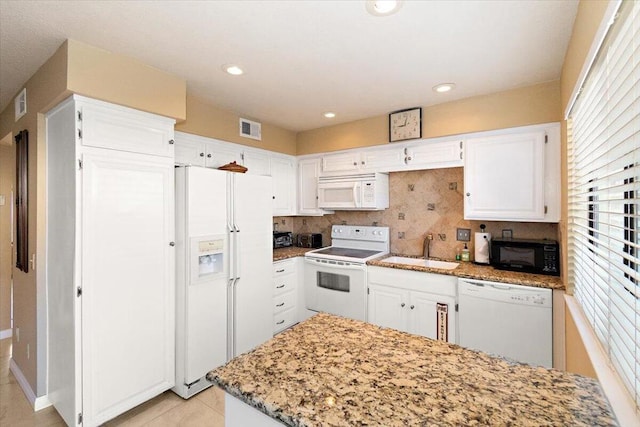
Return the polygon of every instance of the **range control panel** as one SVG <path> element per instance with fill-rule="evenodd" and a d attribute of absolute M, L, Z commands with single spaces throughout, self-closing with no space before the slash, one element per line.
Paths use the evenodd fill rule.
<path fill-rule="evenodd" d="M 389 239 L 389 227 L 373 226 L 362 226 L 340 225 L 333 225 L 331 235 L 332 239 L 342 239 L 368 241 L 387 242 Z"/>

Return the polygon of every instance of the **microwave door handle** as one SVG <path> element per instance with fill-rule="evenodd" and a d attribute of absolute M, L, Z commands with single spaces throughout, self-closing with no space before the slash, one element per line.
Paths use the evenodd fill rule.
<path fill-rule="evenodd" d="M 359 192 L 360 184 L 361 183 L 356 182 L 353 186 L 353 198 L 355 207 L 361 207 L 361 203 L 359 195 L 360 191 Z"/>

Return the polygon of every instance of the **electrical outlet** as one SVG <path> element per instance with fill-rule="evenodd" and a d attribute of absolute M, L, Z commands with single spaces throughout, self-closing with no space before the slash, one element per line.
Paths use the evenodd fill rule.
<path fill-rule="evenodd" d="M 470 241 L 470 229 L 458 228 L 457 229 L 457 240 L 460 241 Z"/>

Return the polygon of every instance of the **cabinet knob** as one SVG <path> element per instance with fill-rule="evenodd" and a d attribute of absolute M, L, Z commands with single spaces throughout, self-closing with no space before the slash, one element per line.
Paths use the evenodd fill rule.
<path fill-rule="evenodd" d="M 274 201 L 276 197 L 274 196 L 276 195 L 272 196 L 272 198 Z"/>
<path fill-rule="evenodd" d="M 211 158 L 213 156 L 210 154 L 211 153 L 207 154 L 207 158 Z"/>
<path fill-rule="evenodd" d="M 174 140 L 172 139 L 167 142 L 171 145 L 175 144 L 174 143 Z"/>
<path fill-rule="evenodd" d="M 413 305 L 411 305 L 410 308 L 412 310 L 416 307 Z"/>
<path fill-rule="evenodd" d="M 175 245 L 175 241 L 174 243 L 173 241 L 168 244 L 172 247 L 176 246 Z"/>
<path fill-rule="evenodd" d="M 284 323 L 284 319 L 275 323 L 279 325 Z"/>
<path fill-rule="evenodd" d="M 204 153 L 202 152 L 200 153 L 199 154 L 200 157 L 204 157 Z"/>
<path fill-rule="evenodd" d="M 401 303 L 401 307 L 405 307 L 406 304 L 405 303 Z"/>
<path fill-rule="evenodd" d="M 468 193 L 467 191 L 466 196 L 469 197 L 470 195 L 469 191 Z"/>
<path fill-rule="evenodd" d="M 366 163 L 363 161 L 361 161 L 361 164 L 363 165 Z"/>
<path fill-rule="evenodd" d="M 356 166 L 357 166 L 357 162 L 353 162 L 353 165 Z"/>

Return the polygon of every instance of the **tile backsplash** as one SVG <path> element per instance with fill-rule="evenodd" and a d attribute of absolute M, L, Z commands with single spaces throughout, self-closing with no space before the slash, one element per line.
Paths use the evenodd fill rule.
<path fill-rule="evenodd" d="M 479 232 L 481 223 L 486 224 L 486 231 L 499 238 L 503 229 L 512 230 L 513 238 L 552 239 L 558 240 L 558 223 L 532 223 L 481 221 L 469 221 L 463 219 L 463 168 L 449 168 L 423 171 L 395 172 L 389 174 L 390 198 L 390 207 L 383 211 L 340 211 L 320 217 L 275 217 L 273 222 L 278 224 L 278 231 L 291 231 L 295 233 L 316 232 L 322 233 L 324 246 L 330 244 L 330 232 L 332 224 L 367 225 L 389 226 L 391 252 L 409 255 L 422 255 L 425 236 L 430 232 L 434 236 L 429 249 L 432 257 L 447 259 L 453 259 L 457 248 L 462 248 L 463 242 L 456 241 L 456 228 L 471 228 L 471 241 L 467 243 L 473 257 L 473 233 Z"/>

